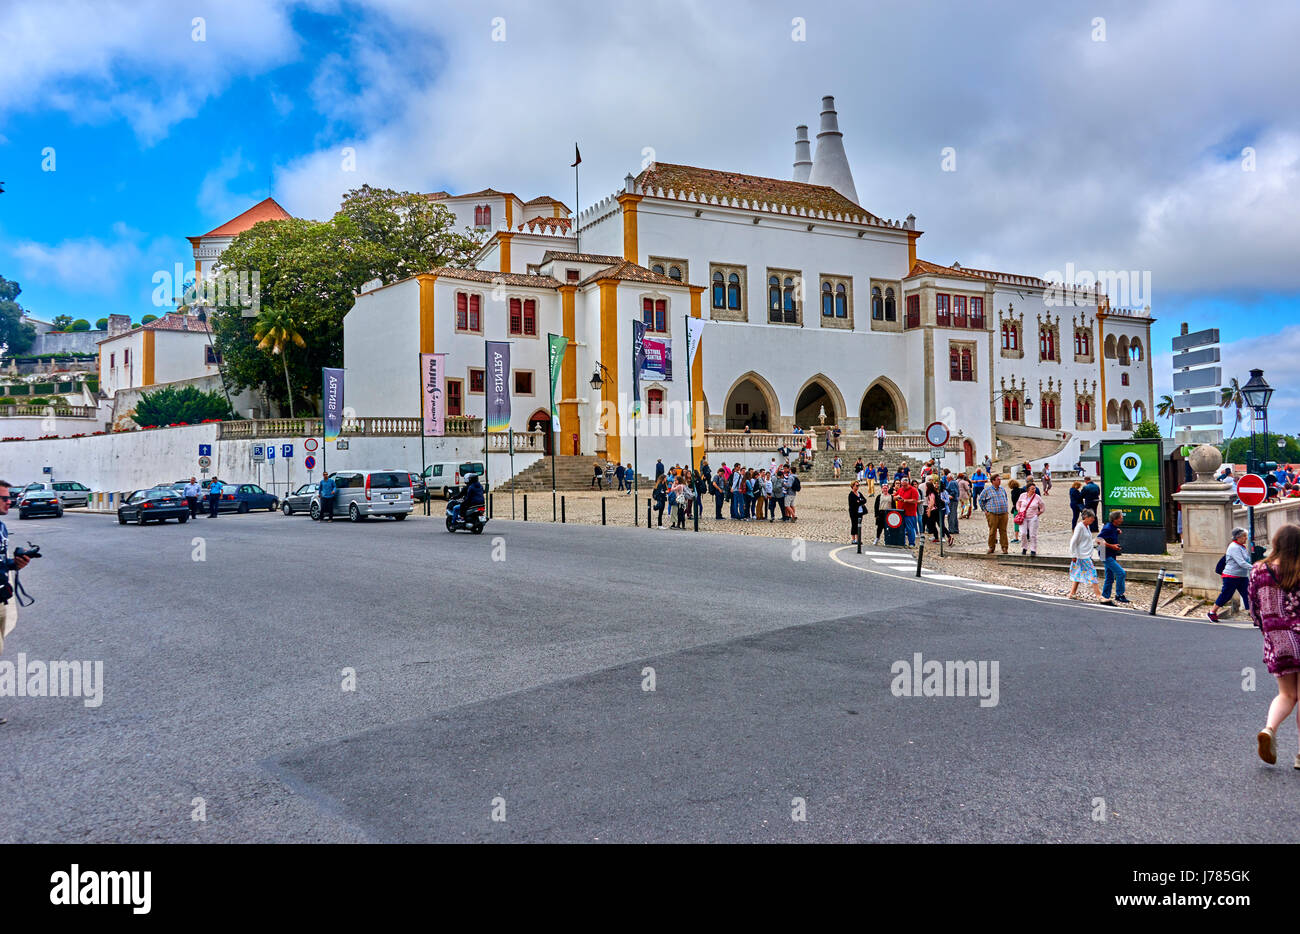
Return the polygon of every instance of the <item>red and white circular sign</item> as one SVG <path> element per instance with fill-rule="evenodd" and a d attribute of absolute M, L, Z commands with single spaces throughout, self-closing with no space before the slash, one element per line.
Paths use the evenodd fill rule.
<path fill-rule="evenodd" d="M 925 434 L 928 443 L 934 448 L 940 448 L 945 446 L 948 440 L 950 435 L 949 431 L 944 423 L 937 421 L 929 424 L 926 429 Z"/>
<path fill-rule="evenodd" d="M 1265 501 L 1267 490 L 1265 482 L 1262 477 L 1252 474 L 1245 474 L 1237 484 L 1237 496 L 1245 506 L 1257 506 Z"/>
<path fill-rule="evenodd" d="M 890 528 L 895 529 L 900 528 L 903 523 L 903 517 L 901 512 L 890 510 L 886 516 L 886 523 Z"/>
<path fill-rule="evenodd" d="M 319 444 L 315 438 L 308 438 L 304 440 L 303 445 L 306 451 L 313 452 L 318 449 Z"/>

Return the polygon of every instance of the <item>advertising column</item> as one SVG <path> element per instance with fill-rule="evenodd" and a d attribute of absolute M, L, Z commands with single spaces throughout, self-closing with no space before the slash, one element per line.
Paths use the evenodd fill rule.
<path fill-rule="evenodd" d="M 1162 473 L 1162 446 L 1159 440 L 1101 441 L 1100 463 L 1102 495 L 1100 504 L 1102 512 L 1098 517 L 1098 528 L 1109 521 L 1111 512 L 1117 510 L 1123 513 L 1121 544 L 1126 554 L 1162 554 L 1166 551 Z"/>

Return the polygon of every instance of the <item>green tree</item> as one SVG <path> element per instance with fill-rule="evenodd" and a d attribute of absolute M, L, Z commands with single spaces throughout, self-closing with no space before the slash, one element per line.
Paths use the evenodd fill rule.
<path fill-rule="evenodd" d="M 160 426 L 181 423 L 192 424 L 215 418 L 225 419 L 230 417 L 230 408 L 224 396 L 216 392 L 204 392 L 191 385 L 179 389 L 168 387 L 142 395 L 131 417 L 140 426 Z"/>
<path fill-rule="evenodd" d="M 55 317 L 51 323 L 54 331 L 66 331 L 71 327 L 73 320 L 70 315 L 62 314 Z"/>
<path fill-rule="evenodd" d="M 1156 406 L 1157 415 L 1162 418 L 1169 418 L 1171 423 L 1171 434 L 1172 436 L 1174 425 L 1173 427 L 1174 416 L 1177 410 L 1172 396 L 1168 395 L 1162 395 Z"/>
<path fill-rule="evenodd" d="M 321 367 L 342 365 L 342 322 L 361 286 L 375 279 L 387 284 L 439 267 L 466 263 L 480 244 L 454 229 L 454 217 L 446 208 L 415 194 L 365 187 L 346 193 L 340 212 L 323 222 L 295 218 L 261 222 L 238 236 L 219 258 L 220 271 L 232 274 L 258 272 L 261 306 L 286 313 L 303 342 L 292 354 L 268 354 L 259 346 L 264 338 L 255 336 L 256 320 L 230 296 L 228 306 L 212 308 L 209 318 L 215 343 L 224 361 L 224 375 L 231 393 L 258 388 L 284 409 L 291 409 L 292 387 L 313 387 L 304 395 L 311 405 L 318 405 Z"/>
<path fill-rule="evenodd" d="M 95 323 L 95 330 L 106 330 L 108 323 L 108 318 L 99 318 Z"/>
<path fill-rule="evenodd" d="M 1265 447 L 1263 435 L 1256 435 L 1256 453 L 1261 461 L 1271 460 L 1283 463 L 1300 463 L 1300 441 L 1296 437 L 1270 433 Z M 1251 444 L 1249 436 L 1230 439 L 1222 448 L 1225 463 L 1247 463 Z M 1277 440 L 1282 440 L 1285 444 L 1280 450 L 1277 446 Z"/>
<path fill-rule="evenodd" d="M 19 355 L 28 351 L 36 337 L 35 327 L 31 323 L 23 321 L 24 310 L 17 300 L 22 288 L 16 281 L 12 281 L 0 276 L 0 343 L 10 355 Z"/>
<path fill-rule="evenodd" d="M 1162 433 L 1157 423 L 1149 419 L 1143 419 L 1137 426 L 1132 435 L 1133 439 L 1162 439 Z"/>
<path fill-rule="evenodd" d="M 71 326 L 71 330 L 75 332 L 83 332 L 91 330 L 91 327 L 89 321 L 85 319 L 76 319 Z"/>
<path fill-rule="evenodd" d="M 156 320 L 157 320 L 157 316 L 152 314 L 146 314 L 140 319 L 140 324 L 148 324 Z"/>
<path fill-rule="evenodd" d="M 290 346 L 305 347 L 306 342 L 297 329 L 292 313 L 284 309 L 264 308 L 256 319 L 253 336 L 259 349 L 280 357 L 284 371 L 287 398 L 290 412 L 290 418 L 294 418 L 293 395 L 288 366 L 288 350 Z"/>
<path fill-rule="evenodd" d="M 1228 385 L 1221 388 L 1221 408 L 1234 408 L 1234 426 L 1229 438 L 1234 437 L 1241 421 L 1242 413 L 1245 402 L 1238 379 L 1234 377 L 1229 380 Z"/>

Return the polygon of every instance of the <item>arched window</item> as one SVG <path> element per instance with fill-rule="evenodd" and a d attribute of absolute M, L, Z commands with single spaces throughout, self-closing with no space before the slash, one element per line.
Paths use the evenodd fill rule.
<path fill-rule="evenodd" d="M 1116 340 L 1113 334 L 1106 338 L 1104 345 L 1104 358 L 1115 359 L 1117 355 L 1116 348 Z"/>
<path fill-rule="evenodd" d="M 668 272 L 668 276 L 673 279 L 678 281 L 682 281 L 682 272 L 679 266 L 669 266 Z"/>
<path fill-rule="evenodd" d="M 773 275 L 769 277 L 769 318 L 771 322 L 778 323 L 781 321 L 781 294 L 780 281 L 777 276 Z"/>
<path fill-rule="evenodd" d="M 1012 421 L 1011 408 L 1011 404 L 1012 400 L 1010 396 L 1003 396 L 1003 419 L 1006 423 Z"/>
<path fill-rule="evenodd" d="M 873 287 L 871 291 L 872 313 L 873 320 L 883 320 L 883 302 L 882 293 L 880 287 Z"/>
<path fill-rule="evenodd" d="M 740 280 L 738 274 L 732 272 L 728 278 L 727 292 L 728 306 L 729 310 L 741 310 L 741 301 Z"/>
<path fill-rule="evenodd" d="M 1143 348 L 1140 340 L 1134 338 L 1130 344 L 1130 353 L 1133 361 L 1143 361 Z"/>
<path fill-rule="evenodd" d="M 661 264 L 654 264 L 651 268 L 653 272 L 654 272 L 660 275 L 665 275 L 665 267 Z"/>
<path fill-rule="evenodd" d="M 1079 356 L 1090 356 L 1090 332 L 1085 329 L 1076 329 L 1075 334 L 1075 354 Z"/>
<path fill-rule="evenodd" d="M 491 205 L 481 205 L 475 207 L 475 227 L 491 227 Z"/>
<path fill-rule="evenodd" d="M 821 287 L 822 313 L 824 317 L 833 317 L 835 312 L 834 305 L 834 296 L 831 284 L 830 282 L 823 282 Z"/>
<path fill-rule="evenodd" d="M 885 292 L 885 319 L 888 321 L 897 321 L 895 296 L 893 288 L 887 288 Z"/>
<path fill-rule="evenodd" d="M 1133 416 L 1136 422 L 1140 422 L 1146 420 L 1146 412 L 1144 403 L 1140 401 L 1134 403 L 1133 410 Z"/>
<path fill-rule="evenodd" d="M 1045 361 L 1050 360 L 1056 360 L 1056 348 L 1055 331 L 1049 326 L 1043 324 L 1040 328 L 1040 359 Z"/>
<path fill-rule="evenodd" d="M 1126 365 L 1130 363 L 1130 357 L 1129 342 L 1127 336 L 1123 336 L 1119 338 L 1116 348 L 1116 352 L 1117 360 L 1120 365 Z"/>
<path fill-rule="evenodd" d="M 847 292 L 845 284 L 841 283 L 836 286 L 835 301 L 835 316 L 841 318 L 847 317 Z"/>
<path fill-rule="evenodd" d="M 724 309 L 726 305 L 725 285 L 723 273 L 717 270 L 712 277 L 712 307 L 715 309 Z"/>
<path fill-rule="evenodd" d="M 795 301 L 794 283 L 792 277 L 785 277 L 783 281 L 783 319 L 785 323 L 797 323 L 797 313 Z"/>
<path fill-rule="evenodd" d="M 647 415 L 663 415 L 664 391 L 660 389 L 649 389 L 647 392 Z"/>

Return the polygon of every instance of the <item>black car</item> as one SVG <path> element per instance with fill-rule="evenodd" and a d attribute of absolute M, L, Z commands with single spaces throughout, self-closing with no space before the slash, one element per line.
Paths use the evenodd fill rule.
<path fill-rule="evenodd" d="M 285 496 L 281 503 L 281 510 L 284 515 L 289 516 L 300 513 L 309 515 L 313 499 L 317 496 L 319 484 L 314 482 L 301 485 L 297 490 Z"/>
<path fill-rule="evenodd" d="M 183 498 L 178 495 L 175 490 L 169 487 L 157 487 L 146 490 L 137 490 L 130 494 L 119 507 L 117 512 L 119 524 L 125 524 L 129 521 L 134 521 L 141 525 L 152 520 L 163 524 L 167 519 L 176 519 L 183 524 L 189 520 L 189 509 Z"/>
<path fill-rule="evenodd" d="M 62 517 L 64 512 L 63 506 L 56 493 L 51 491 L 37 489 L 25 495 L 19 504 L 19 519 L 27 519 L 39 516 L 49 516 Z"/>

